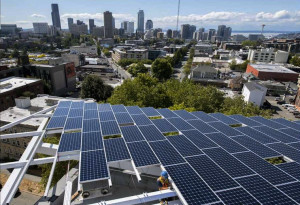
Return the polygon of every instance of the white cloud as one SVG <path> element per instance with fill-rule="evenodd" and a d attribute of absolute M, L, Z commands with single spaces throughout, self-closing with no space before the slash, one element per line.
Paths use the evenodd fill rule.
<path fill-rule="evenodd" d="M 46 16 L 39 14 L 32 14 L 31 17 L 36 18 L 46 18 Z"/>

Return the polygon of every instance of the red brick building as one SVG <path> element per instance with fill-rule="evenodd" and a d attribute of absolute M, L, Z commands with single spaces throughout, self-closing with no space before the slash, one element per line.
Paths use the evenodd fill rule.
<path fill-rule="evenodd" d="M 268 64 L 248 64 L 247 68 L 246 73 L 251 73 L 255 76 L 261 80 L 271 80 L 283 82 L 297 82 L 299 74 L 285 67 L 280 65 Z"/>

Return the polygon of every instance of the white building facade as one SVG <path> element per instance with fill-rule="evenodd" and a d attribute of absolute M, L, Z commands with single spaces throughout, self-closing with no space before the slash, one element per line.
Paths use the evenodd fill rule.
<path fill-rule="evenodd" d="M 254 82 L 247 82 L 249 83 L 245 83 L 242 92 L 243 97 L 244 95 L 244 101 L 248 102 L 248 103 L 250 102 L 258 106 L 262 106 L 264 102 L 267 91 L 267 88 L 258 84 Z"/>
<path fill-rule="evenodd" d="M 248 60 L 252 62 L 254 61 L 257 62 L 261 62 L 268 63 L 272 62 L 279 63 L 287 63 L 289 52 L 281 51 L 280 50 L 276 51 L 275 52 L 274 48 L 264 48 L 259 50 L 251 49 L 249 51 L 248 56 Z"/>

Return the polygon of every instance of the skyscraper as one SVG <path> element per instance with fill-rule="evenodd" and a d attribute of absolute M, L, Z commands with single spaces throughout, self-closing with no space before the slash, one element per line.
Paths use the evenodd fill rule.
<path fill-rule="evenodd" d="M 190 25 L 188 24 L 185 24 L 181 25 L 181 38 L 184 39 L 189 39 L 190 37 Z"/>
<path fill-rule="evenodd" d="M 210 41 L 211 41 L 212 36 L 215 36 L 216 30 L 214 29 L 209 29 L 208 33 L 208 37 L 207 40 Z"/>
<path fill-rule="evenodd" d="M 137 21 L 138 23 L 137 32 L 144 33 L 144 12 L 143 10 L 139 10 L 138 15 L 138 21 Z"/>
<path fill-rule="evenodd" d="M 148 30 L 152 29 L 153 27 L 153 21 L 151 20 L 147 20 L 146 23 L 145 29 Z"/>
<path fill-rule="evenodd" d="M 67 19 L 68 21 L 68 27 L 70 30 L 70 26 L 74 23 L 73 18 L 69 18 Z"/>
<path fill-rule="evenodd" d="M 127 28 L 127 32 L 130 34 L 134 33 L 134 22 L 128 22 Z"/>
<path fill-rule="evenodd" d="M 89 19 L 89 31 L 91 35 L 93 32 L 93 28 L 95 27 L 94 20 L 95 19 Z"/>
<path fill-rule="evenodd" d="M 112 17 L 113 19 L 112 14 L 112 13 L 108 11 L 105 11 L 104 14 L 104 38 L 113 38 L 113 28 L 112 21 L 113 23 Z"/>
<path fill-rule="evenodd" d="M 230 37 L 231 35 L 232 30 L 231 27 L 226 27 L 224 34 L 223 40 L 227 41 Z"/>
<path fill-rule="evenodd" d="M 196 30 L 196 26 L 194 25 L 190 25 L 189 32 L 189 39 L 193 39 L 193 34 Z"/>
<path fill-rule="evenodd" d="M 224 41 L 228 40 L 228 39 L 231 35 L 232 29 L 231 31 L 231 27 L 227 27 L 224 25 L 219 25 L 218 27 L 217 36 L 219 36 L 221 40 L 226 40 Z"/>
<path fill-rule="evenodd" d="M 51 4 L 52 11 L 51 13 L 52 17 L 52 21 L 53 25 L 54 26 L 59 29 L 61 29 L 60 15 L 59 12 L 58 4 Z"/>
<path fill-rule="evenodd" d="M 167 31 L 167 38 L 172 38 L 172 31 L 173 30 L 169 29 Z"/>
<path fill-rule="evenodd" d="M 115 19 L 116 18 L 112 17 L 112 26 L 114 30 L 115 28 Z"/>

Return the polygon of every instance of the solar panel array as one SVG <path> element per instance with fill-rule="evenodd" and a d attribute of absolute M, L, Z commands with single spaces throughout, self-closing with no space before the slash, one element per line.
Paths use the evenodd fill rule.
<path fill-rule="evenodd" d="M 295 204 L 300 203 L 300 125 L 298 121 L 293 122 L 282 119 L 267 120 L 261 117 L 252 117 L 248 118 L 240 115 L 227 116 L 220 113 L 207 114 L 200 111 L 190 113 L 184 110 L 172 111 L 168 109 L 140 108 L 136 106 L 131 106 L 89 103 L 81 101 L 61 101 L 47 125 L 46 130 L 63 129 L 63 134 L 61 138 L 58 150 L 58 155 L 74 151 L 80 152 L 80 183 L 109 179 L 110 177 L 107 163 L 132 160 L 136 168 L 140 168 L 161 164 L 168 172 L 175 185 L 176 189 L 188 204 Z M 289 162 L 275 165 L 265 160 L 272 157 L 285 157 Z M 121 135 L 121 138 L 103 139 L 109 135 Z M 161 116 L 162 119 L 148 119 L 155 116 Z M 163 135 L 174 131 L 175 135 L 169 136 Z M 230 127 L 234 124 L 241 124 L 242 127 Z"/>

